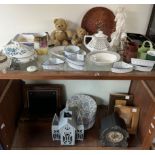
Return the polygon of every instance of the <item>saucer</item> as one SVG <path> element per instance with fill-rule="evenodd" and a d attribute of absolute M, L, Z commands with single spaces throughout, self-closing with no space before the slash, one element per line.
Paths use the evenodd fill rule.
<path fill-rule="evenodd" d="M 116 62 L 114 63 L 112 68 L 111 69 L 112 72 L 117 73 L 125 73 L 133 71 L 133 66 L 129 64 L 122 61 L 118 62 Z"/>

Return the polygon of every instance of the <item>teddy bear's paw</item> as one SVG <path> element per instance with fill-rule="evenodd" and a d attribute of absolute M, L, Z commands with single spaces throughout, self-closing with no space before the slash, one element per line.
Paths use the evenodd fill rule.
<path fill-rule="evenodd" d="M 84 44 L 81 43 L 78 43 L 77 46 L 80 47 Z"/>
<path fill-rule="evenodd" d="M 60 46 L 61 45 L 60 41 L 56 40 L 54 40 L 53 43 L 55 46 Z"/>
<path fill-rule="evenodd" d="M 78 43 L 78 39 L 72 39 L 71 42 L 73 45 L 77 45 Z"/>
<path fill-rule="evenodd" d="M 62 45 L 66 46 L 69 45 L 68 41 L 64 40 L 62 43 Z"/>

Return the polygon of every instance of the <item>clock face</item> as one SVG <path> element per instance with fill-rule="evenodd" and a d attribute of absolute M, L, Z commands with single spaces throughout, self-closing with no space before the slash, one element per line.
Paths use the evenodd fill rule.
<path fill-rule="evenodd" d="M 114 143 L 118 143 L 122 141 L 124 137 L 122 133 L 117 131 L 112 131 L 108 133 L 107 132 L 106 138 L 109 142 Z"/>

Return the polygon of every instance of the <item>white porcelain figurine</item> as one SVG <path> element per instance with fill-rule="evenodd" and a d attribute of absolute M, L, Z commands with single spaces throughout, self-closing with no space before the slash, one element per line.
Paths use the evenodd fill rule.
<path fill-rule="evenodd" d="M 125 23 L 126 19 L 126 15 L 125 8 L 121 7 L 120 7 L 118 8 L 117 8 L 115 16 L 116 27 L 116 31 L 111 34 L 111 39 L 110 46 L 112 50 L 117 51 L 119 50 L 120 46 L 121 40 L 125 40 L 126 38 L 126 34 L 125 36 L 126 29 L 125 25 L 126 21 Z"/>

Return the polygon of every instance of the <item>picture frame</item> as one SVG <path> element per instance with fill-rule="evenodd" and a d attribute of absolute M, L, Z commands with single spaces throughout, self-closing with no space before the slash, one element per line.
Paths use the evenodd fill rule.
<path fill-rule="evenodd" d="M 118 101 L 121 102 L 121 101 L 124 102 L 125 101 L 126 102 L 126 106 L 128 106 L 129 104 L 129 106 L 133 105 L 133 99 L 134 99 L 133 95 L 126 93 L 111 93 L 110 96 L 108 109 L 108 113 L 110 114 L 114 112 L 114 109 L 116 101 L 116 99 L 118 103 Z"/>
<path fill-rule="evenodd" d="M 38 118 L 45 117 L 52 117 L 55 113 L 59 113 L 64 107 L 64 86 L 60 84 L 25 84 L 23 88 L 24 110 L 23 114 L 25 118 L 26 117 L 34 117 Z"/>
<path fill-rule="evenodd" d="M 136 134 L 137 130 L 138 123 L 139 119 L 140 108 L 139 107 L 129 106 L 116 106 L 114 109 L 114 110 L 119 116 L 120 117 L 124 120 L 125 124 L 126 124 L 127 130 L 129 133 L 130 134 Z"/>
<path fill-rule="evenodd" d="M 0 144 L 0 150 L 4 150 L 1 143 Z"/>

